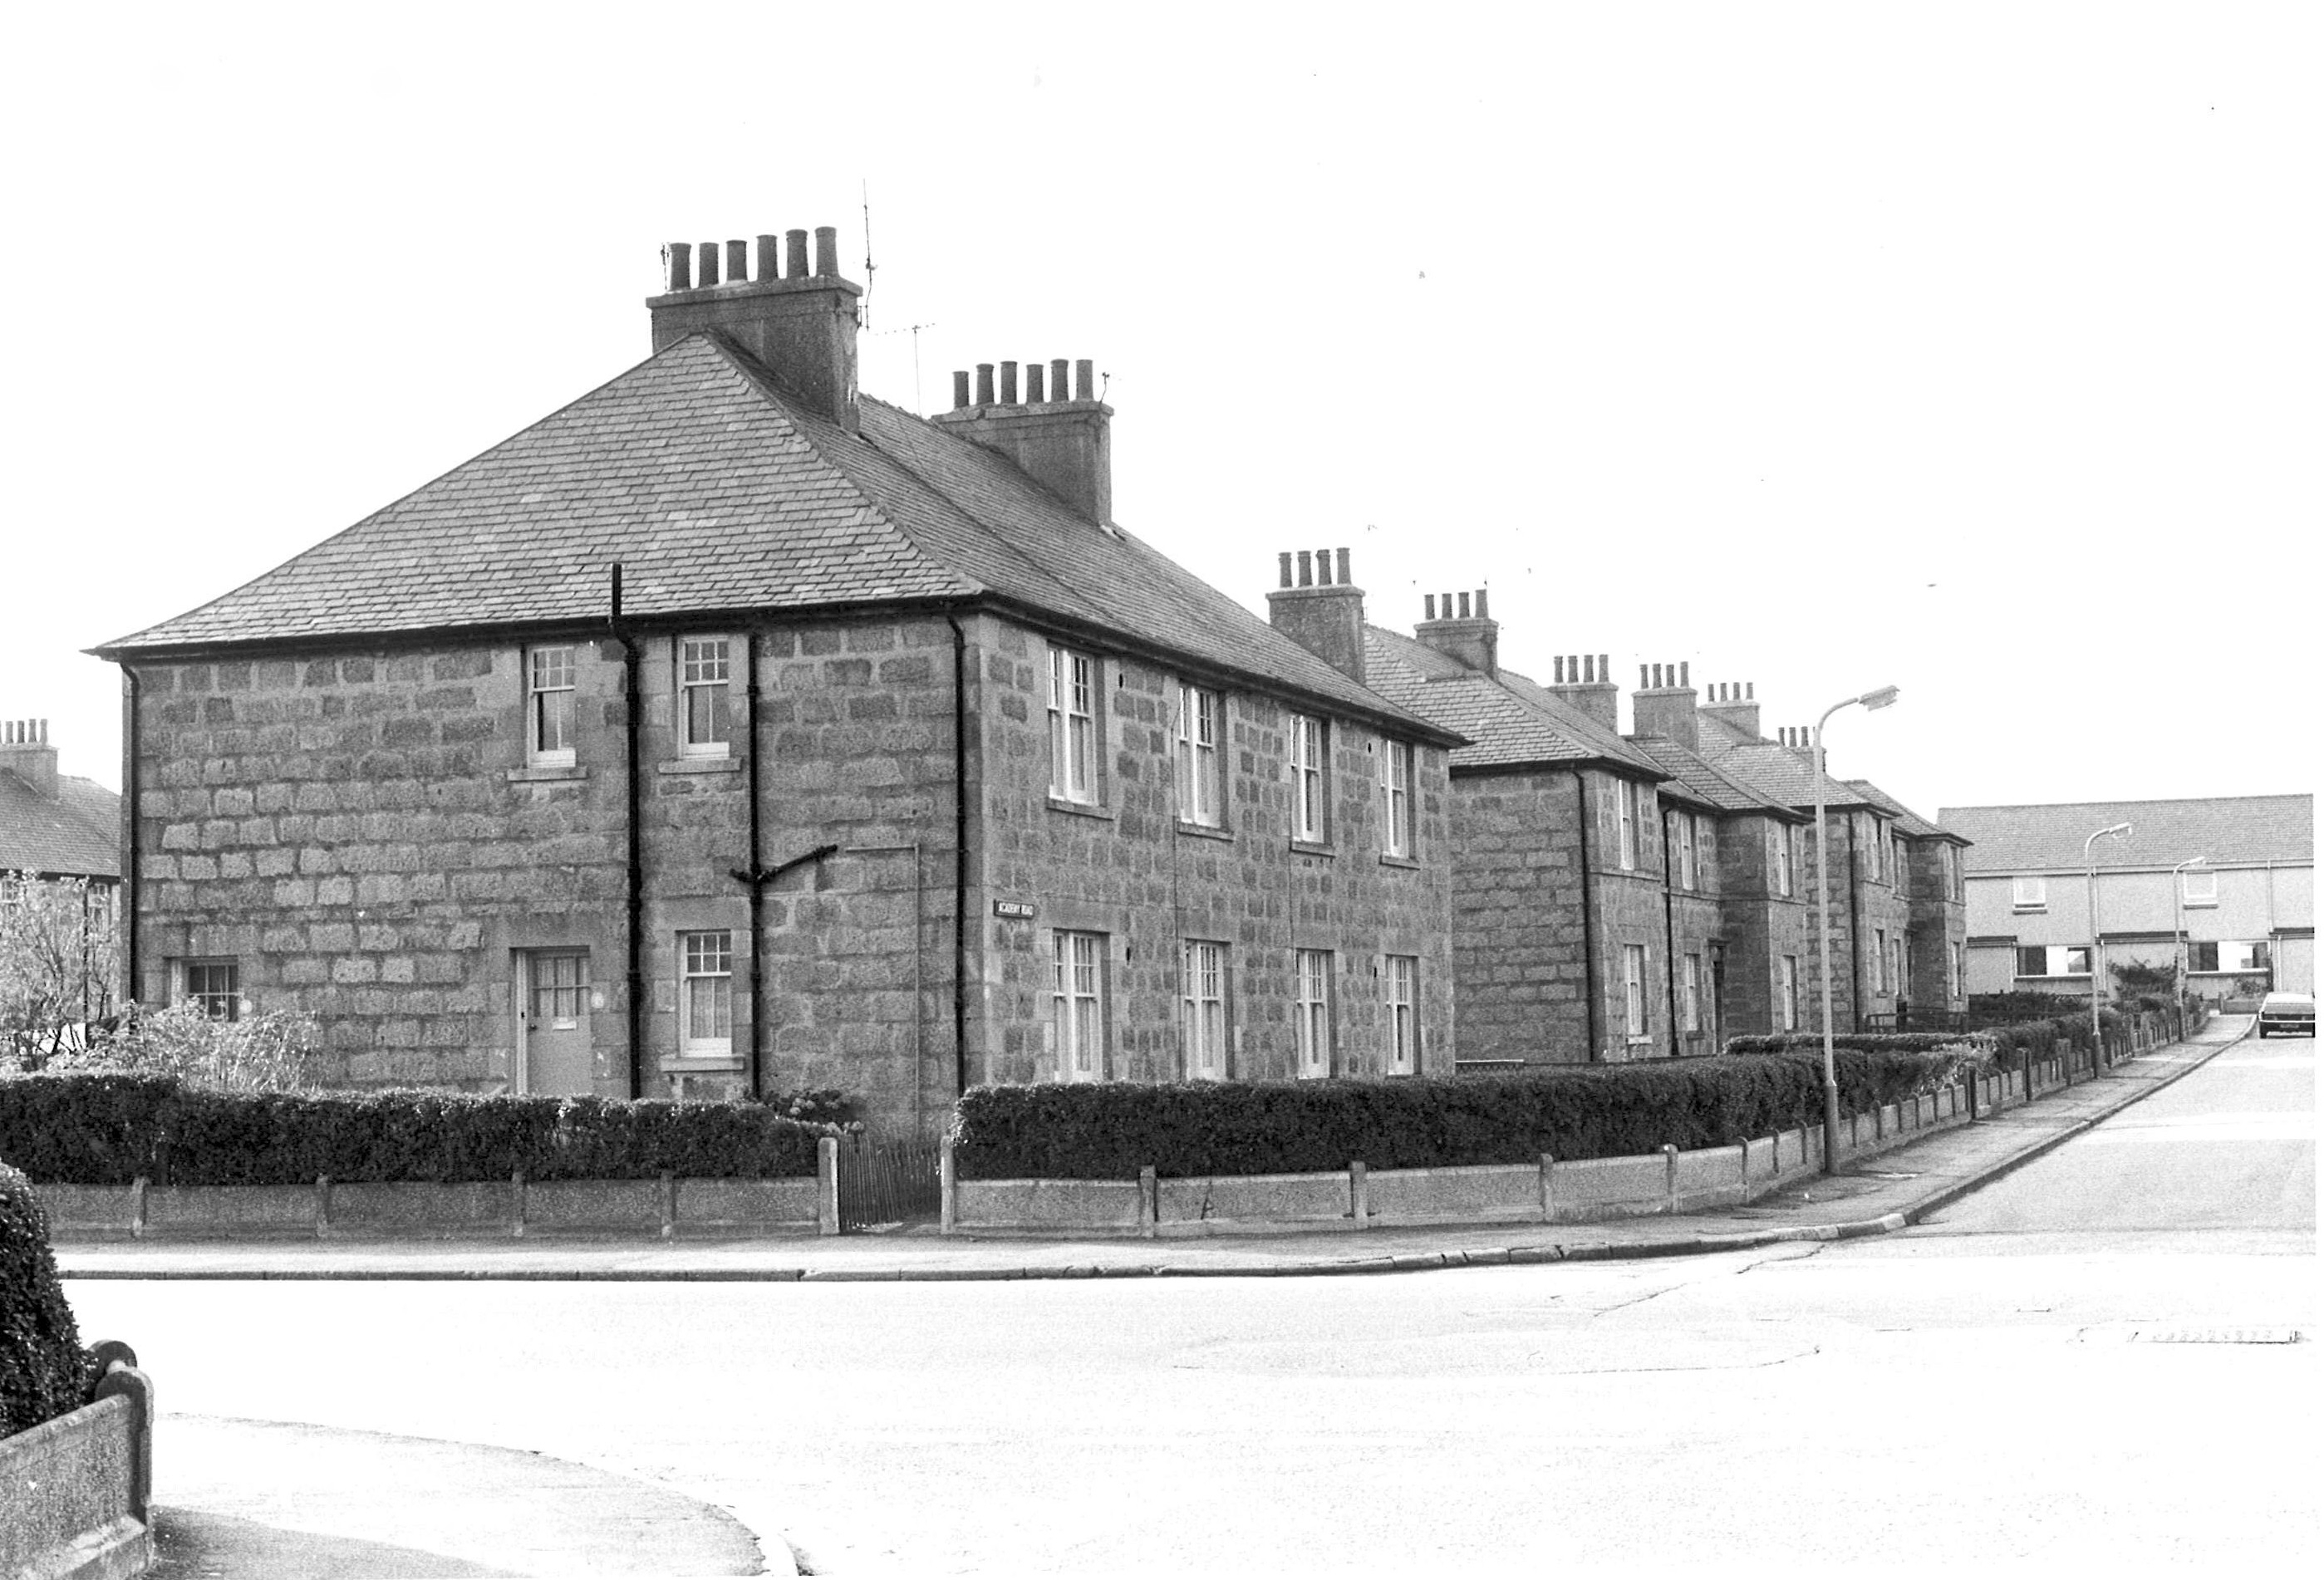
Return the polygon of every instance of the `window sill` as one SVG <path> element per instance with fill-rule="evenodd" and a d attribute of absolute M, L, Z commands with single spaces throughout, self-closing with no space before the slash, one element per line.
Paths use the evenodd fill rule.
<path fill-rule="evenodd" d="M 1289 841 L 1289 849 L 1296 853 L 1329 859 L 1335 859 L 1336 851 L 1334 847 L 1327 843 L 1295 839 Z"/>
<path fill-rule="evenodd" d="M 2188 899 L 2181 902 L 2181 908 L 2188 911 L 2216 909 L 2219 903 L 2215 899 Z"/>
<path fill-rule="evenodd" d="M 1176 832 L 1182 836 L 1233 843 L 1235 837 L 1232 831 L 1222 827 L 1181 820 L 1176 824 Z"/>
<path fill-rule="evenodd" d="M 1072 815 L 1114 822 L 1116 815 L 1111 810 L 1097 804 L 1071 801 L 1051 795 L 1047 801 L 1050 810 Z"/>
<path fill-rule="evenodd" d="M 2034 977 L 2018 976 L 2013 978 L 2013 981 L 2035 983 L 2056 982 L 2076 982 L 2087 984 L 2090 978 L 2090 973 L 2060 973 Z"/>
<path fill-rule="evenodd" d="M 589 776 L 589 768 L 575 766 L 536 765 L 507 769 L 505 775 L 506 781 L 513 783 L 540 783 L 576 782 L 585 780 Z"/>
<path fill-rule="evenodd" d="M 2012 906 L 2012 914 L 2015 915 L 2038 914 L 2045 914 L 2047 909 L 2046 905 Z"/>
<path fill-rule="evenodd" d="M 730 1054 L 711 1055 L 693 1055 L 660 1059 L 658 1068 L 663 1072 L 674 1074 L 740 1072 L 745 1067 L 741 1056 Z"/>
<path fill-rule="evenodd" d="M 1412 870 L 1421 870 L 1425 863 L 1410 857 L 1383 853 L 1379 858 L 1379 864 L 1384 867 Z"/>
<path fill-rule="evenodd" d="M 657 773 L 677 775 L 739 772 L 744 765 L 742 758 L 730 757 L 715 757 L 683 758 L 662 762 L 657 765 Z"/>

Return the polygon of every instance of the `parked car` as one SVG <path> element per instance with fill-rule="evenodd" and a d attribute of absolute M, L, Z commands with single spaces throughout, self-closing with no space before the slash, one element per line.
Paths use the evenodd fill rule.
<path fill-rule="evenodd" d="M 2258 1033 L 2264 1039 L 2274 1032 L 2312 1036 L 2315 1029 L 2315 1002 L 2311 995 L 2273 991 L 2266 996 L 2259 1011 Z"/>

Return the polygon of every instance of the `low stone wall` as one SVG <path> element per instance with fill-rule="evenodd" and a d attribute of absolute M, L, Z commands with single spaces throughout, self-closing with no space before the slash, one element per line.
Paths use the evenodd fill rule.
<path fill-rule="evenodd" d="M 248 1236 L 305 1237 L 521 1236 L 561 1234 L 742 1234 L 823 1227 L 826 1194 L 816 1178 L 758 1180 L 665 1178 L 659 1180 L 528 1181 L 518 1176 L 505 1182 L 447 1184 L 415 1182 L 342 1184 L 321 1179 L 310 1186 L 153 1186 L 142 1180 L 119 1188 L 46 1184 L 35 1187 L 58 1239 Z"/>
<path fill-rule="evenodd" d="M 52 1580 L 108 1580 L 143 1574 L 155 1561 L 149 1526 L 152 1413 L 151 1386 L 125 1346 L 105 1345 L 97 1352 L 115 1354 L 95 1402 L 0 1442 L 0 1575 Z"/>
<path fill-rule="evenodd" d="M 1715 1148 L 1603 1159 L 1392 1171 L 1371 1171 L 1361 1161 L 1331 1172 L 1157 1180 L 1150 1168 L 1137 1180 L 960 1180 L 947 1143 L 942 1163 L 942 1232 L 981 1235 L 1045 1234 L 1169 1236 L 1262 1232 L 1291 1224 L 1315 1230 L 1493 1223 L 1578 1223 L 1741 1204 L 1823 1166 L 1823 1137 L 1820 1125 Z M 1846 1117 L 1840 1132 L 1842 1159 L 1861 1159 L 2027 1100 L 2019 1071 L 2006 1072 L 1950 1085 L 1917 1098 Z M 2066 1079 L 2062 1059 L 2035 1061 L 2032 1074 L 2035 1097 Z"/>

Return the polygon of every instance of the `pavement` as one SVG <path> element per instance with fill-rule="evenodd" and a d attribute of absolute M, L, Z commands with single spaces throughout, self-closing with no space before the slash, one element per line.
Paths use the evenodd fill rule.
<path fill-rule="evenodd" d="M 1709 1254 L 1786 1242 L 1843 1240 L 1895 1232 L 2053 1149 L 2188 1074 L 2250 1033 L 2250 1016 L 2220 1016 L 2190 1042 L 2161 1047 L 2019 1108 L 1899 1146 L 1834 1176 L 1810 1176 L 1745 1207 L 1581 1225 L 1516 1225 L 1233 1235 L 1192 1239 L 1030 1239 L 936 1235 L 931 1226 L 857 1236 L 707 1240 L 151 1241 L 59 1244 L 56 1261 L 67 1280 L 833 1281 L 1360 1275 L 1486 1265 Z M 791 1553 L 768 1511 L 728 1511 L 632 1477 L 533 1454 L 301 1425 L 169 1415 L 162 1377 L 156 1522 L 164 1576 L 375 1576 L 623 1574 L 672 1576 L 794 1572 Z"/>

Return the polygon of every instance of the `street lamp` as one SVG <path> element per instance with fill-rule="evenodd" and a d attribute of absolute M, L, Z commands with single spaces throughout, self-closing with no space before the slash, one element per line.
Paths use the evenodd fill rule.
<path fill-rule="evenodd" d="M 2184 911 L 2183 870 L 2190 866 L 2208 863 L 2208 856 L 2198 855 L 2174 866 L 2172 872 L 2174 903 L 2174 932 L 2175 972 L 2173 988 L 2175 1012 L 2183 1013 L 2186 1000 L 2187 953 L 2184 929 Z"/>
<path fill-rule="evenodd" d="M 2103 973 L 2098 891 L 2095 877 L 2094 843 L 2101 837 L 2131 835 L 2134 826 L 2126 821 L 2094 831 L 2085 840 L 2086 892 L 2091 934 L 2089 959 L 2090 972 L 2090 1020 L 2093 1035 L 2093 1078 L 2098 1073 L 2103 1048 L 2100 1006 L 2101 983 Z M 2070 1056 L 2065 1060 L 2065 1079 L 2070 1085 Z"/>
<path fill-rule="evenodd" d="M 1837 1172 L 1839 1152 L 1839 1094 L 1833 1042 L 1831 944 L 1829 837 L 1825 815 L 1823 729 L 1828 719 L 1845 707 L 1860 704 L 1869 710 L 1884 708 L 1897 701 L 1899 688 L 1891 685 L 1836 703 L 1819 718 L 1813 731 L 1813 787 L 1818 856 L 1818 914 L 1824 1111 L 1823 1169 L 1826 1173 Z M 1851 937 L 1851 951 L 1858 947 L 1858 941 Z"/>

